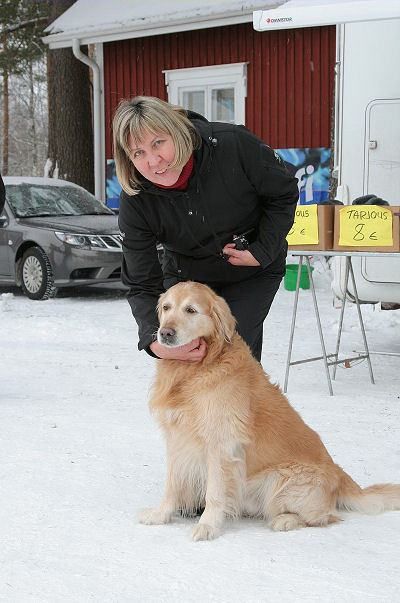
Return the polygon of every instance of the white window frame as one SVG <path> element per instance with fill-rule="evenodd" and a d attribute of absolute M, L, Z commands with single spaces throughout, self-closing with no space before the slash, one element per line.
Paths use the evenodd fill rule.
<path fill-rule="evenodd" d="M 245 99 L 247 95 L 247 62 L 245 63 L 236 63 L 201 67 L 177 69 L 173 70 L 164 70 L 169 102 L 176 105 L 182 105 L 182 98 L 183 92 L 205 91 L 205 117 L 211 121 L 211 89 L 234 88 L 234 123 L 239 124 L 245 124 Z"/>

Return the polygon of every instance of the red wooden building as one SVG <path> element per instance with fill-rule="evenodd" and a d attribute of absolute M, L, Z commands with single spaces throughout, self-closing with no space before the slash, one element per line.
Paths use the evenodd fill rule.
<path fill-rule="evenodd" d="M 243 123 L 275 149 L 330 149 L 335 59 L 335 26 L 263 32 L 253 30 L 252 11 L 283 3 L 258 0 L 251 2 L 221 0 L 213 3 L 200 0 L 159 1 L 146 8 L 142 2 L 116 0 L 96 4 L 96 14 L 88 14 L 88 2 L 79 0 L 50 27 L 51 34 L 45 39 L 52 48 L 95 44 L 95 61 L 98 66 L 100 95 L 98 114 L 94 116 L 97 141 L 97 193 L 104 198 L 105 164 L 113 158 L 111 124 L 113 113 L 120 99 L 138 95 L 153 95 L 199 111 L 210 119 Z"/>

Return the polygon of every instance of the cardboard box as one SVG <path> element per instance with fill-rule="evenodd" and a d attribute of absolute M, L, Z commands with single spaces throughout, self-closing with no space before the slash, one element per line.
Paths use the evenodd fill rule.
<path fill-rule="evenodd" d="M 333 246 L 334 224 L 334 205 L 320 205 L 318 204 L 316 208 L 317 210 L 317 229 L 318 243 L 311 243 L 289 245 L 289 250 L 330 250 Z M 304 215 L 300 216 L 299 212 L 303 213 L 313 206 L 307 205 L 298 205 L 296 211 L 295 222 L 294 226 L 296 226 L 297 218 L 301 219 L 306 226 L 307 224 L 307 216 Z"/>
<path fill-rule="evenodd" d="M 335 206 L 334 225 L 334 242 L 333 249 L 339 251 L 399 252 L 400 250 L 400 206 L 352 205 L 350 206 Z M 386 220 L 389 211 L 392 215 L 392 228 L 390 233 L 390 221 Z M 386 244 L 389 234 L 393 242 L 390 244 Z M 345 213 L 339 214 L 342 209 L 345 209 Z M 352 244 L 347 244 L 348 240 Z"/>

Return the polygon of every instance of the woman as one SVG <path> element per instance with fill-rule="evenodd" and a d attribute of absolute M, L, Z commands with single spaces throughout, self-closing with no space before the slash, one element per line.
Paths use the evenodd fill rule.
<path fill-rule="evenodd" d="M 287 247 L 286 236 L 293 222 L 298 195 L 297 179 L 290 176 L 278 155 L 263 142 L 242 126 L 209 122 L 202 116 L 153 97 L 136 97 L 121 102 L 116 111 L 113 122 L 115 163 L 118 179 L 122 187 L 119 221 L 123 242 L 122 280 L 129 288 L 128 298 L 139 329 L 139 349 L 145 349 L 152 356 L 198 362 L 206 355 L 206 342 L 197 340 L 179 348 L 166 348 L 156 341 L 157 321 L 156 306 L 159 295 L 167 288 L 180 281 L 193 280 L 207 284 L 226 300 L 237 321 L 237 330 L 250 347 L 254 356 L 261 361 L 263 323 L 285 271 Z M 233 237 L 247 232 L 248 248 L 237 250 Z M 161 268 L 158 259 L 156 245 L 157 241 L 163 244 L 165 252 Z"/>

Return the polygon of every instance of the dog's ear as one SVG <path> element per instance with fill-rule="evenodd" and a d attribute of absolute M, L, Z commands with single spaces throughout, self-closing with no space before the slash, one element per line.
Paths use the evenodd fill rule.
<path fill-rule="evenodd" d="M 211 313 L 211 316 L 214 322 L 216 332 L 223 337 L 226 341 L 230 343 L 235 330 L 236 321 L 232 314 L 228 305 L 223 298 L 216 296 L 213 302 Z"/>
<path fill-rule="evenodd" d="M 159 296 L 158 302 L 156 308 L 157 315 L 159 320 L 160 320 L 161 313 L 161 309 L 163 304 L 163 301 L 165 296 L 165 292 Z"/>

